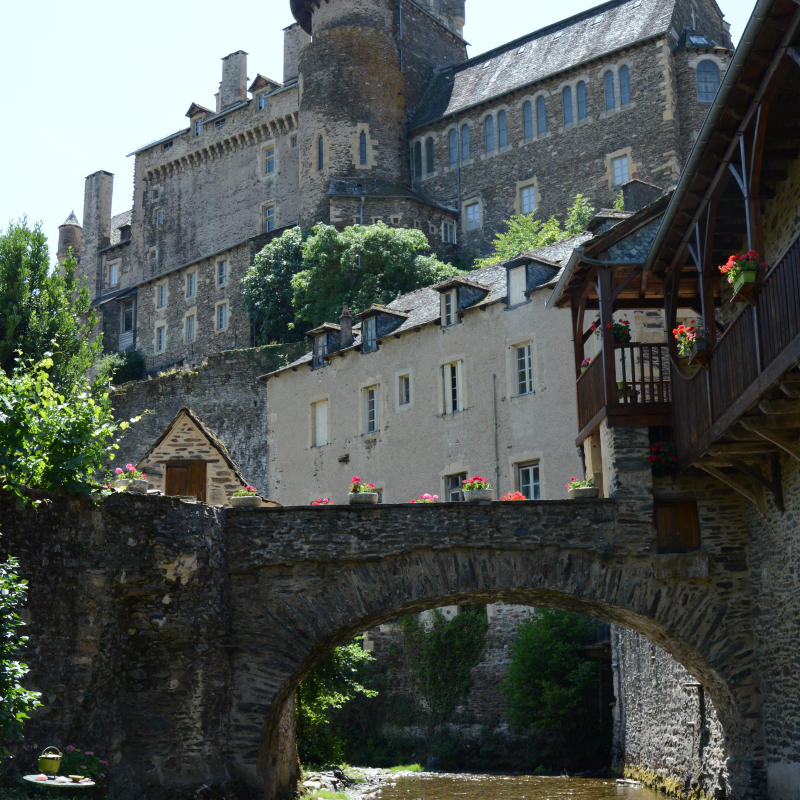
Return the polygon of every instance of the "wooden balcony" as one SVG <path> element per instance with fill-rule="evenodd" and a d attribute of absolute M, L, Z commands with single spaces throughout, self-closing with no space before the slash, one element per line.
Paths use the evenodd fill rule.
<path fill-rule="evenodd" d="M 608 425 L 670 425 L 672 411 L 668 345 L 630 342 L 613 345 L 613 355 L 607 364 L 602 352 L 594 359 L 588 369 L 577 378 L 579 433 L 577 444 L 596 431 L 603 419 L 608 419 Z"/>

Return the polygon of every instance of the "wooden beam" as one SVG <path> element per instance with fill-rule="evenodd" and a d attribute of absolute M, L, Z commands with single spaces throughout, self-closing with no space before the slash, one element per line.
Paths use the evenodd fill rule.
<path fill-rule="evenodd" d="M 776 400 L 762 399 L 759 403 L 759 409 L 765 414 L 771 415 L 774 414 L 795 414 L 800 413 L 800 404 L 796 403 L 791 400 Z"/>
<path fill-rule="evenodd" d="M 787 48 L 787 55 L 793 60 L 800 66 L 800 52 L 794 46 Z"/>
<path fill-rule="evenodd" d="M 780 435 L 769 429 L 757 427 L 743 420 L 740 420 L 740 425 L 778 446 L 797 460 L 800 461 L 800 449 L 794 444 L 788 441 Z"/>
<path fill-rule="evenodd" d="M 625 279 L 616 286 L 612 292 L 611 299 L 612 304 L 616 301 L 620 294 L 622 292 L 629 286 L 638 275 L 642 274 L 642 266 L 637 266 L 627 275 Z"/>
<path fill-rule="evenodd" d="M 787 396 L 791 398 L 800 398 L 800 390 L 788 383 L 782 381 L 779 385 L 782 392 Z"/>
<path fill-rule="evenodd" d="M 754 504 L 762 515 L 766 516 L 765 503 L 759 501 L 759 497 L 729 476 L 712 466 L 708 465 L 704 465 L 698 461 L 697 466 L 728 486 Z"/>
<path fill-rule="evenodd" d="M 714 443 L 709 449 L 708 453 L 715 457 L 725 458 L 739 456 L 758 456 L 776 453 L 774 446 L 764 441 L 746 439 L 741 441 L 733 442 Z"/>
<path fill-rule="evenodd" d="M 611 274 L 608 269 L 598 270 L 597 283 L 597 290 L 600 307 L 600 316 L 605 388 L 605 406 L 616 405 L 618 401 L 616 386 L 616 368 L 613 332 L 611 326 L 613 322 L 611 295 Z"/>

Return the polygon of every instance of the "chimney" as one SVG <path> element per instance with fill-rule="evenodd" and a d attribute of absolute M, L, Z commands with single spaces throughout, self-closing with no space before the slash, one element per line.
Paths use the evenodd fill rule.
<path fill-rule="evenodd" d="M 85 183 L 80 269 L 77 274 L 78 278 L 86 277 L 92 300 L 100 295 L 101 285 L 101 271 L 102 259 L 97 250 L 110 245 L 112 193 L 113 187 L 113 174 L 105 171 L 99 171 L 87 176 Z"/>
<path fill-rule="evenodd" d="M 302 29 L 298 23 L 295 23 L 284 29 L 284 53 L 283 80 L 284 84 L 288 83 L 297 79 L 299 75 L 299 63 L 300 55 L 305 46 L 311 41 L 311 37 Z"/>
<path fill-rule="evenodd" d="M 340 348 L 343 349 L 349 347 L 353 344 L 354 338 L 352 328 L 352 318 L 347 305 L 343 305 L 342 314 L 340 318 Z"/>
<path fill-rule="evenodd" d="M 247 53 L 240 50 L 228 55 L 222 59 L 223 63 L 222 78 L 220 85 L 218 104 L 218 111 L 245 101 L 247 97 Z"/>

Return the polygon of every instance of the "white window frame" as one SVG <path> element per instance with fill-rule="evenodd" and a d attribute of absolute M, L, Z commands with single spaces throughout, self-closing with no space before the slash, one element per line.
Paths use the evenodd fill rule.
<path fill-rule="evenodd" d="M 157 209 L 155 213 L 155 219 L 157 227 L 162 228 L 163 226 L 163 209 Z"/>
<path fill-rule="evenodd" d="M 164 282 L 156 284 L 156 308 L 159 309 L 166 308 L 167 304 L 167 284 Z"/>
<path fill-rule="evenodd" d="M 266 110 L 268 103 L 267 96 L 268 92 L 262 92 L 257 97 L 257 107 L 259 111 Z"/>
<path fill-rule="evenodd" d="M 463 360 L 460 359 L 456 361 L 443 364 L 441 369 L 443 390 L 444 407 L 443 411 L 444 415 L 451 415 L 464 410 L 463 371 Z"/>
<path fill-rule="evenodd" d="M 513 268 L 508 270 L 508 305 L 513 306 L 527 302 L 527 297 L 526 293 L 527 287 L 527 268 L 525 265 Z"/>
<path fill-rule="evenodd" d="M 614 187 L 622 186 L 622 185 L 630 180 L 629 164 L 627 155 L 623 155 L 611 159 L 612 181 Z M 617 165 L 619 165 L 624 163 L 624 177 L 621 181 L 617 182 Z M 622 175 L 622 170 L 619 171 Z"/>
<path fill-rule="evenodd" d="M 362 350 L 365 352 L 370 352 L 377 349 L 377 318 L 373 315 L 363 320 L 362 325 Z"/>
<path fill-rule="evenodd" d="M 536 211 L 536 188 L 534 184 L 531 184 L 520 188 L 520 205 L 521 213 L 524 215 L 530 214 Z M 526 200 L 528 208 L 526 209 Z"/>
<path fill-rule="evenodd" d="M 185 288 L 185 297 L 189 299 L 197 296 L 197 270 L 193 269 L 186 273 Z"/>
<path fill-rule="evenodd" d="M 154 345 L 156 353 L 162 353 L 166 351 L 167 333 L 167 328 L 166 324 L 156 326 Z"/>
<path fill-rule="evenodd" d="M 513 358 L 515 378 L 516 392 L 517 396 L 523 396 L 533 393 L 533 375 L 532 342 L 523 342 L 513 346 Z"/>
<path fill-rule="evenodd" d="M 215 305 L 215 329 L 218 334 L 228 330 L 230 320 L 230 315 L 229 302 L 226 300 L 220 302 Z M 224 326 L 220 325 L 221 317 L 224 317 Z"/>
<path fill-rule="evenodd" d="M 329 444 L 328 430 L 329 414 L 329 402 L 326 398 L 312 403 L 312 421 L 313 425 L 312 442 L 312 447 L 323 447 Z"/>
<path fill-rule="evenodd" d="M 445 327 L 458 323 L 457 289 L 454 288 L 441 293 L 440 306 L 441 326 Z"/>
<path fill-rule="evenodd" d="M 276 219 L 276 208 L 274 203 L 267 203 L 262 206 L 262 225 L 264 234 L 274 231 Z"/>
<path fill-rule="evenodd" d="M 263 149 L 263 174 L 266 176 L 271 175 L 275 173 L 275 162 L 276 158 L 275 151 L 275 146 Z"/>
<path fill-rule="evenodd" d="M 480 202 L 476 201 L 470 203 L 465 206 L 465 212 L 466 230 L 469 231 L 479 230 L 481 226 L 481 207 Z"/>
<path fill-rule="evenodd" d="M 122 300 L 120 327 L 120 333 L 126 333 L 135 331 L 136 323 L 136 307 L 135 300 Z M 125 315 L 128 308 L 131 313 L 131 327 L 130 331 L 125 330 Z"/>
<path fill-rule="evenodd" d="M 456 244 L 456 226 L 454 222 L 443 220 L 441 226 L 441 238 L 444 243 Z"/>
<path fill-rule="evenodd" d="M 377 383 L 363 388 L 363 407 L 364 411 L 363 430 L 364 435 L 369 436 L 374 435 L 378 433 L 380 424 L 379 413 L 379 388 Z"/>
<path fill-rule="evenodd" d="M 227 286 L 229 271 L 228 259 L 223 259 L 217 262 L 216 279 L 218 289 L 219 287 Z"/>
<path fill-rule="evenodd" d="M 193 125 L 194 137 L 195 138 L 199 137 L 202 133 L 203 127 L 203 120 L 195 120 Z"/>
<path fill-rule="evenodd" d="M 467 479 L 467 472 L 461 472 L 445 475 L 444 478 L 444 493 L 446 502 L 464 502 L 462 481 Z"/>
<path fill-rule="evenodd" d="M 190 313 L 187 313 L 185 317 L 184 328 L 184 336 L 187 343 L 193 342 L 196 340 L 197 332 L 197 316 L 195 310 Z"/>
<path fill-rule="evenodd" d="M 403 407 L 411 405 L 411 377 L 410 373 L 407 373 L 398 377 L 398 406 Z"/>
<path fill-rule="evenodd" d="M 541 500 L 541 492 L 540 466 L 538 461 L 532 462 L 520 463 L 515 465 L 517 488 L 523 494 L 530 500 Z"/>
<path fill-rule="evenodd" d="M 109 287 L 119 286 L 120 276 L 120 262 L 116 262 L 108 265 Z"/>

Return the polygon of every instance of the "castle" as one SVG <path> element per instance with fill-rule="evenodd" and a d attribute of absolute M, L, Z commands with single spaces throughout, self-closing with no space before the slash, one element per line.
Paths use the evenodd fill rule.
<path fill-rule="evenodd" d="M 239 282 L 262 245 L 288 227 L 323 222 L 340 227 L 377 222 L 423 230 L 438 256 L 448 261 L 486 252 L 492 237 L 512 214 L 562 215 L 576 193 L 583 192 L 596 207 L 611 206 L 622 184 L 636 176 L 668 189 L 675 184 L 732 54 L 728 27 L 715 0 L 613 0 L 468 60 L 463 36 L 464 6 L 439 0 L 334 0 L 324 3 L 290 0 L 296 23 L 286 29 L 283 82 L 258 74 L 251 82 L 247 76 L 247 54 L 240 50 L 225 57 L 214 110 L 191 102 L 187 126 L 135 150 L 133 209 L 111 218 L 113 175 L 102 170 L 86 178 L 82 226 L 72 214 L 60 228 L 59 257 L 72 247 L 100 317 L 106 351 L 140 350 L 150 370 L 201 360 L 207 354 L 251 345 L 254 334 L 240 299 Z"/>

